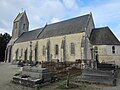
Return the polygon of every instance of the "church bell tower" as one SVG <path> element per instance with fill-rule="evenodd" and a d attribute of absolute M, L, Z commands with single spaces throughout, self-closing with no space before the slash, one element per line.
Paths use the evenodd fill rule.
<path fill-rule="evenodd" d="M 29 22 L 25 11 L 20 13 L 19 13 L 15 19 L 13 23 L 12 37 L 12 39 L 17 39 L 23 32 L 27 32 L 29 28 Z"/>

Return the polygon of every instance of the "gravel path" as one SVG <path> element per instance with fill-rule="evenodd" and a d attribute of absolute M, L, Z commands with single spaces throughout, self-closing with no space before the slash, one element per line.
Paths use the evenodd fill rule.
<path fill-rule="evenodd" d="M 17 66 L 6 63 L 0 63 L 0 90 L 34 90 L 32 88 L 24 87 L 20 85 L 12 84 L 11 81 L 13 76 L 17 71 L 18 73 L 19 68 Z"/>

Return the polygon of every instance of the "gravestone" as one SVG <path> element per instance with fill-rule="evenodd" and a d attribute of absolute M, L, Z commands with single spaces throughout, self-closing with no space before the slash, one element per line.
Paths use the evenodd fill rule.
<path fill-rule="evenodd" d="M 51 82 L 55 81 L 56 78 L 54 76 L 47 68 L 35 67 L 28 66 L 24 66 L 21 72 L 20 71 L 20 75 L 14 76 L 13 77 L 13 82 L 16 83 L 21 84 L 27 86 L 34 87 L 34 86 L 42 84 L 47 82 Z"/>
<path fill-rule="evenodd" d="M 97 63 L 97 68 L 91 68 L 91 67 L 83 69 L 82 72 L 81 76 L 78 76 L 76 80 L 77 81 L 83 82 L 94 83 L 103 84 L 110 85 L 114 85 L 115 86 L 116 85 L 117 75 L 117 70 L 115 65 L 105 64 Z"/>

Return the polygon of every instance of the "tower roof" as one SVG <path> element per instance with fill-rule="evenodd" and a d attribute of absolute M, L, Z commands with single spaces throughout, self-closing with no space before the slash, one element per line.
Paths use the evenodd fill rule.
<path fill-rule="evenodd" d="M 14 22 L 16 22 L 20 20 L 24 14 L 26 14 L 25 10 L 24 12 L 19 13 L 15 19 Z"/>

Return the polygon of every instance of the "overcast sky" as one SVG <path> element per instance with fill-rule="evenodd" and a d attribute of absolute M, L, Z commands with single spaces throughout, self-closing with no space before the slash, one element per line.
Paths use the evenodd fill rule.
<path fill-rule="evenodd" d="M 109 26 L 110 28 L 113 32 L 119 39 L 120 41 L 120 0 L 0 0 L 0 33 L 4 33 L 6 32 L 10 34 L 11 34 L 12 31 L 13 21 L 19 12 L 21 12 L 25 9 L 29 20 L 30 26 L 30 30 L 37 28 L 39 28 L 43 26 L 47 23 L 53 23 L 64 20 L 72 18 L 93 12 L 92 13 L 95 23 L 96 27 Z"/>

